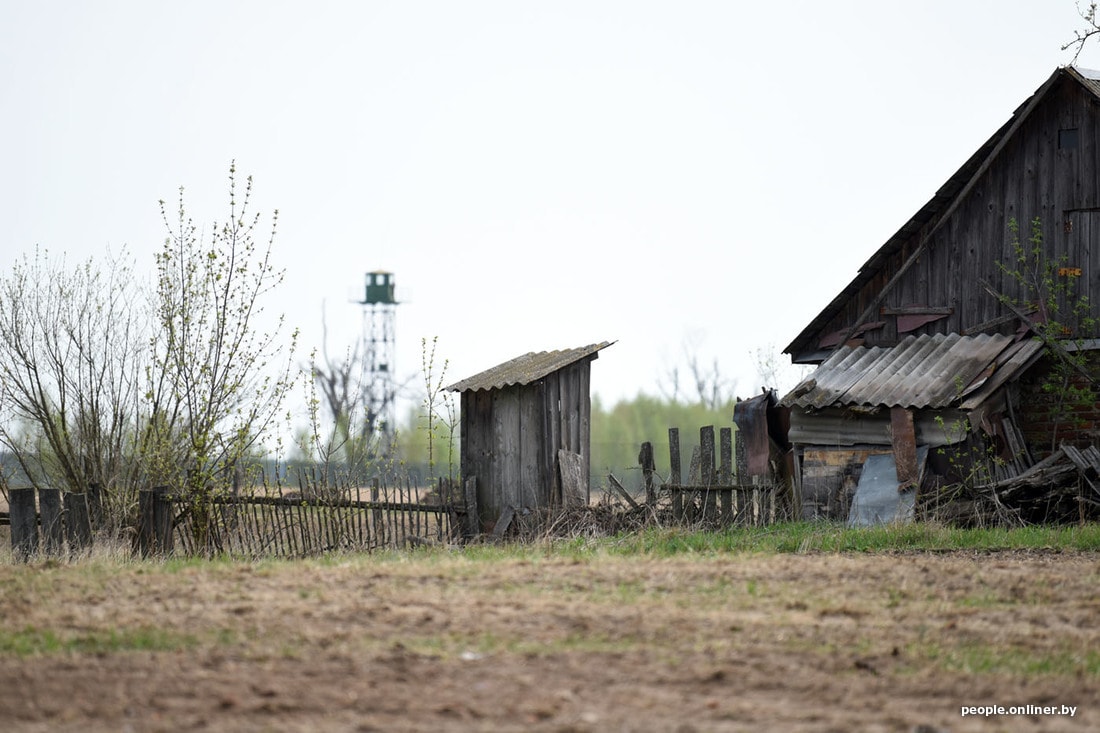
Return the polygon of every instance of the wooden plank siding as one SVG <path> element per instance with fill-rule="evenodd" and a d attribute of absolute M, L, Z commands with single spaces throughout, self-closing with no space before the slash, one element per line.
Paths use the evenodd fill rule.
<path fill-rule="evenodd" d="M 521 396 L 517 388 L 512 387 L 494 391 L 492 398 L 494 424 L 493 428 L 494 458 L 494 479 L 490 487 L 489 507 L 494 510 L 494 516 L 499 516 L 504 507 L 510 505 L 514 507 L 522 506 L 522 459 L 520 435 L 520 402 Z"/>
<path fill-rule="evenodd" d="M 493 486 L 492 435 L 492 394 L 487 391 L 468 391 L 461 394 L 462 429 L 460 435 L 460 450 L 461 472 L 464 477 L 477 477 L 479 494 L 489 492 L 480 485 Z M 479 500 L 478 513 L 482 527 L 489 515 L 489 511 Z"/>
<path fill-rule="evenodd" d="M 549 430 L 547 446 L 553 448 L 551 458 L 553 462 L 550 479 L 552 487 L 549 498 L 553 505 L 559 505 L 562 499 L 561 486 L 556 463 L 556 450 L 563 449 L 578 454 L 582 458 L 585 476 L 590 475 L 590 361 L 586 360 L 569 366 L 546 377 L 547 401 L 546 413 Z"/>
<path fill-rule="evenodd" d="M 519 406 L 517 430 L 520 449 L 517 458 L 518 483 L 515 487 L 516 502 L 513 506 L 522 507 L 535 507 L 548 505 L 550 498 L 550 487 L 544 482 L 542 473 L 544 445 L 540 437 L 539 425 L 542 402 L 538 389 L 518 389 Z"/>
<path fill-rule="evenodd" d="M 560 372 L 555 372 L 544 378 L 543 383 L 544 396 L 543 429 L 543 439 L 548 449 L 544 457 L 544 469 L 543 480 L 549 488 L 549 494 L 554 500 L 556 505 L 560 505 L 561 489 L 561 481 L 557 465 L 557 449 L 562 445 L 561 432 L 561 417 Z"/>
<path fill-rule="evenodd" d="M 1081 268 L 1080 291 L 1093 290 L 1100 275 L 1100 246 L 1093 246 L 1095 236 L 1100 236 L 1100 213 L 1087 211 L 1100 206 L 1100 98 L 1072 75 L 1058 72 L 1061 76 L 1054 79 L 1027 116 L 996 145 L 986 144 L 997 154 L 977 164 L 967 161 L 976 176 L 964 182 L 953 178 L 955 197 L 937 203 L 938 211 L 922 223 L 917 217 L 902 229 L 905 237 L 870 257 L 860 277 L 788 347 L 796 361 L 818 352 L 824 336 L 853 328 L 911 254 L 924 245 L 918 260 L 884 296 L 878 309 L 864 321 L 886 321 L 886 326 L 868 330 L 860 337 L 865 344 L 889 346 L 898 343 L 897 315 L 880 315 L 880 310 L 920 306 L 952 308 L 952 314 L 918 327 L 912 334 L 960 333 L 1010 312 L 977 284 L 981 278 L 1009 297 L 1025 299 L 1025 288 L 1001 270 L 1000 263 L 1012 266 L 1014 254 L 1010 245 L 1009 219 L 1017 219 L 1021 244 L 1028 246 L 1032 218 L 1041 218 L 1045 260 Z M 1059 148 L 1059 131 L 1077 129 L 1077 148 Z M 985 332 L 1013 333 L 1018 325 L 1013 317 Z M 1100 331 L 1076 335 L 1100 338 Z"/>

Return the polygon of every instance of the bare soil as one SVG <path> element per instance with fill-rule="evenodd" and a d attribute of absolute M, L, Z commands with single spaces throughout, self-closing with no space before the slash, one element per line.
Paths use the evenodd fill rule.
<path fill-rule="evenodd" d="M 248 563 L 142 563 L 94 559 L 71 564 L 0 565 L 0 729 L 11 731 L 854 731 L 1100 731 L 1100 567 L 1097 555 L 1054 553 L 682 556 L 675 559 L 541 556 L 534 551 L 526 557 L 488 560 L 438 552 L 408 557 L 346 557 L 317 561 Z M 961 716 L 961 706 L 1075 706 L 1077 715 Z"/>

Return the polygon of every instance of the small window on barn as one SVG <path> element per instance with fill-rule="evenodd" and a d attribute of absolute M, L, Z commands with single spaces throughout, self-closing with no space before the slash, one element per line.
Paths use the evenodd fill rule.
<path fill-rule="evenodd" d="M 1058 135 L 1058 145 L 1059 149 L 1077 149 L 1079 144 L 1078 128 L 1069 128 L 1065 129 L 1060 129 Z"/>

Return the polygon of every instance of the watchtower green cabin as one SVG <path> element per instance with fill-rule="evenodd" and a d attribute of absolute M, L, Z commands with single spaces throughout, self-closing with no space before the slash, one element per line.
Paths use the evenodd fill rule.
<path fill-rule="evenodd" d="M 590 369 L 599 352 L 614 342 L 603 342 L 573 349 L 527 353 L 444 388 L 460 394 L 461 419 L 460 436 L 460 463 L 463 482 L 474 481 L 481 531 L 491 531 L 506 508 L 539 510 L 588 503 L 590 496 Z"/>
<path fill-rule="evenodd" d="M 365 293 L 363 304 L 376 305 L 396 305 L 394 276 L 392 272 L 382 271 L 374 271 L 366 274 Z"/>
<path fill-rule="evenodd" d="M 1039 386 L 1061 347 L 1100 353 L 1100 143 L 1100 73 L 1068 67 L 1057 69 L 915 214 L 867 260 L 855 276 L 785 349 L 794 363 L 817 365 L 817 370 L 779 402 L 791 410 L 789 439 L 793 445 L 805 516 L 844 517 L 846 497 L 859 481 L 864 464 L 875 454 L 889 454 L 897 463 L 899 487 L 918 480 L 926 468 L 934 472 L 938 446 L 958 443 L 977 433 L 995 445 L 1003 458 L 1024 455 L 1037 460 L 1053 451 L 1059 440 L 1090 444 L 1100 435 L 1092 421 L 1066 421 L 1051 439 L 1050 398 Z M 1054 310 L 1015 271 L 1036 264 L 1051 266 L 1048 286 L 1057 296 Z M 1038 340 L 1045 318 L 1065 326 L 1058 339 Z M 1089 296 L 1089 317 L 1069 317 L 1080 295 Z M 1014 220 L 1028 261 L 1021 264 L 1009 223 Z M 941 425 L 966 426 L 950 435 Z M 1089 413 L 1100 412 L 1099 405 L 1087 405 Z M 1024 470 L 1010 461 L 1006 470 Z"/>

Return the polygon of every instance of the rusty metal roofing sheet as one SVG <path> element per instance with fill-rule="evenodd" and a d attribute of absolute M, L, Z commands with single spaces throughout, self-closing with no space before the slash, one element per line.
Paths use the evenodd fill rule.
<path fill-rule="evenodd" d="M 443 389 L 459 392 L 499 389 L 507 386 L 531 384 L 554 372 L 566 367 L 580 360 L 593 355 L 615 342 L 604 342 L 571 349 L 541 352 L 531 352 L 503 363 L 448 386 Z"/>
<path fill-rule="evenodd" d="M 974 336 L 962 336 L 958 334 L 908 336 L 893 347 L 841 347 L 781 401 L 782 405 L 816 409 L 834 406 L 899 406 L 913 408 L 944 408 L 958 403 L 964 397 L 976 391 L 995 375 L 998 386 L 1024 367 L 1042 345 L 1036 340 L 1019 345 L 1012 336 L 983 334 Z"/>

